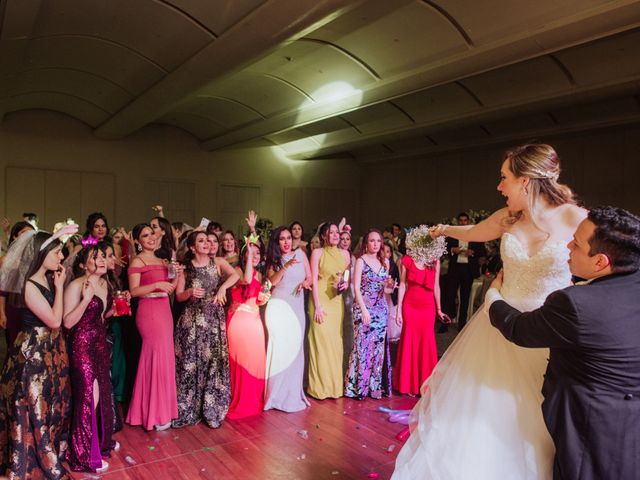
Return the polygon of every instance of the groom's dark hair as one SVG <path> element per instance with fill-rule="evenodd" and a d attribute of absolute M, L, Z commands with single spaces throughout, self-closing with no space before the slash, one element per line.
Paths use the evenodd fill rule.
<path fill-rule="evenodd" d="M 609 206 L 591 208 L 588 214 L 588 220 L 595 224 L 596 228 L 592 237 L 589 241 L 591 256 L 601 253 L 609 258 L 614 273 L 636 272 L 640 267 L 640 218 L 626 210 Z"/>

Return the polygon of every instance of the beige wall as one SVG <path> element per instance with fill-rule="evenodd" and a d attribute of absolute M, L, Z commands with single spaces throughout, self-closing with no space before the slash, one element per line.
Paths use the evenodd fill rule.
<path fill-rule="evenodd" d="M 422 159 L 363 166 L 361 189 L 362 201 L 362 223 L 369 225 L 381 226 L 395 222 L 410 224 L 427 221 L 439 222 L 466 209 L 484 209 L 492 211 L 505 205 L 496 189 L 502 152 L 510 146 L 520 143 L 516 141 L 510 144 L 430 156 Z M 587 206 L 609 204 L 624 207 L 640 215 L 640 126 L 627 126 L 614 130 L 584 133 L 568 136 L 542 139 L 555 146 L 561 158 L 563 170 L 561 181 L 570 185 Z"/>
<path fill-rule="evenodd" d="M 193 219 L 186 219 L 197 223 L 202 215 L 215 220 L 218 213 L 217 186 L 222 183 L 258 186 L 260 190 L 258 210 L 260 214 L 273 220 L 276 225 L 291 218 L 284 218 L 285 206 L 285 188 L 302 194 L 295 198 L 306 198 L 306 208 L 296 205 L 288 205 L 285 211 L 299 215 L 302 221 L 317 222 L 317 206 L 311 202 L 309 192 L 319 192 L 321 197 L 335 198 L 335 191 L 341 199 L 352 201 L 347 210 L 356 218 L 358 214 L 357 205 L 360 167 L 349 161 L 301 162 L 284 162 L 268 147 L 218 152 L 203 152 L 193 137 L 173 127 L 153 126 L 120 141 L 102 141 L 93 136 L 90 128 L 67 116 L 47 111 L 23 111 L 6 116 L 0 127 L 0 183 L 5 191 L 0 196 L 0 213 L 7 213 L 7 203 L 16 204 L 16 198 L 7 199 L 7 195 L 18 195 L 13 188 L 7 189 L 6 180 L 8 167 L 28 167 L 68 172 L 54 177 L 77 181 L 79 172 L 101 172 L 115 176 L 115 202 L 111 224 L 130 226 L 153 216 L 144 189 L 145 179 L 181 181 L 193 183 L 195 190 L 195 214 Z M 70 201 L 82 201 L 77 182 L 59 187 L 59 195 Z M 326 201 L 329 216 L 339 215 L 335 202 Z M 110 208 L 95 203 L 83 206 L 83 211 Z M 53 222 L 63 218 L 47 219 L 45 227 L 50 229 Z"/>

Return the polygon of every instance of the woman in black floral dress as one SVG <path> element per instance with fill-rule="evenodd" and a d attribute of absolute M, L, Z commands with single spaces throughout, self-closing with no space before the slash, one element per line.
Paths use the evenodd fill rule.
<path fill-rule="evenodd" d="M 0 383 L 0 473 L 15 478 L 69 479 L 68 475 L 61 462 L 66 449 L 69 421 L 71 414 L 68 357 L 61 327 L 63 311 L 63 290 L 65 275 L 60 263 L 63 258 L 60 243 L 55 239 L 47 243 L 52 236 L 44 231 L 36 234 L 26 248 L 32 250 L 33 257 L 26 250 L 23 258 L 34 258 L 26 277 L 24 296 L 26 307 L 23 312 L 21 331 L 10 348 Z"/>
<path fill-rule="evenodd" d="M 189 249 L 184 276 L 179 279 L 176 289 L 176 300 L 187 303 L 177 323 L 175 333 L 176 376 L 179 418 L 171 423 L 174 428 L 195 424 L 203 420 L 213 429 L 220 426 L 227 412 L 230 400 L 229 362 L 224 307 L 227 289 L 236 283 L 239 277 L 233 268 L 221 257 L 209 258 L 211 245 L 205 232 L 192 232 L 186 240 Z"/>

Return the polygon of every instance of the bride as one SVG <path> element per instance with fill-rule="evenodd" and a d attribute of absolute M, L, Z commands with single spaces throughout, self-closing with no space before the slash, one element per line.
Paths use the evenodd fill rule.
<path fill-rule="evenodd" d="M 548 355 L 548 349 L 525 349 L 508 342 L 491 325 L 487 313 L 481 310 L 469 322 L 449 348 L 422 388 L 422 397 L 411 413 L 411 435 L 399 454 L 392 480 L 419 479 L 446 480 L 551 479 L 554 447 L 541 415 L 541 388 Z M 586 217 L 586 211 L 576 205 L 571 190 L 557 181 L 560 171 L 559 159 L 551 145 L 529 144 L 508 151 L 502 164 L 498 189 L 505 198 L 507 207 L 499 210 L 477 225 L 467 226 L 438 225 L 432 232 L 433 236 L 446 235 L 460 240 L 482 242 L 502 237 L 501 252 L 504 265 L 504 281 L 501 293 L 510 304 L 521 310 L 529 311 L 541 306 L 547 295 L 570 284 L 567 245 L 579 223 Z"/>

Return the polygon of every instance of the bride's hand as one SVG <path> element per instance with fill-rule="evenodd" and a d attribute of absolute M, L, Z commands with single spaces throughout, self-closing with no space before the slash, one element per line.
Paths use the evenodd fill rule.
<path fill-rule="evenodd" d="M 503 281 L 503 276 L 504 274 L 502 269 L 501 269 L 496 276 L 496 277 L 492 282 L 490 286 L 490 288 L 496 288 L 497 290 L 501 290 Z"/>
<path fill-rule="evenodd" d="M 429 229 L 429 235 L 434 239 L 445 235 L 445 230 L 448 225 L 439 224 L 430 228 Z"/>

